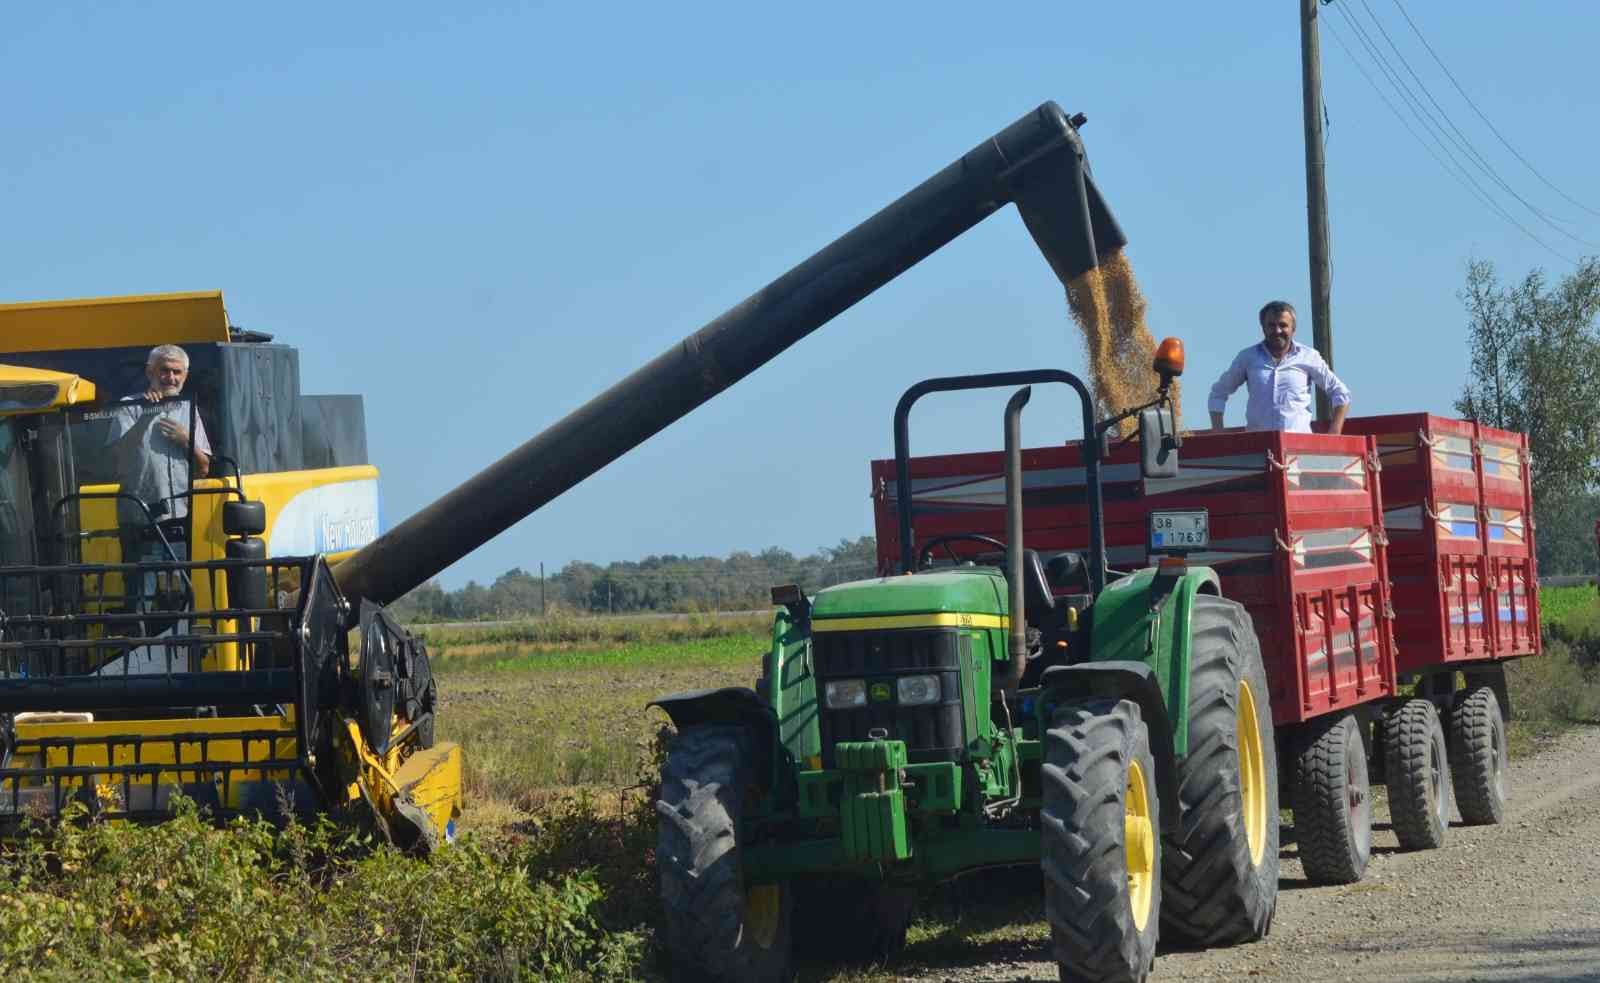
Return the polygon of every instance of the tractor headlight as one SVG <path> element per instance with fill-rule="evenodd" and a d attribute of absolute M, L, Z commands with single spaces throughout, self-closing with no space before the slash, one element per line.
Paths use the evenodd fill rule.
<path fill-rule="evenodd" d="M 900 677 L 897 681 L 897 696 L 899 705 L 925 705 L 939 702 L 941 695 L 939 676 L 930 674 Z"/>
<path fill-rule="evenodd" d="M 828 707 L 835 709 L 859 707 L 865 706 L 867 702 L 867 687 L 864 679 L 827 681 L 825 688 L 825 702 Z"/>

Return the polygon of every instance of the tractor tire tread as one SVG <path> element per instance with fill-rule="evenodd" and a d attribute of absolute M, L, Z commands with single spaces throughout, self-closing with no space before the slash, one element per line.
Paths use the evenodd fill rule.
<path fill-rule="evenodd" d="M 662 937 L 675 974 L 683 979 L 714 980 L 786 980 L 792 975 L 787 940 L 764 953 L 742 942 L 745 894 L 737 837 L 740 801 L 751 764 L 748 736 L 742 727 L 704 726 L 685 730 L 673 741 L 662 769 L 660 796 L 654 805 L 658 818 L 657 865 L 663 909 Z"/>
<path fill-rule="evenodd" d="M 1254 941 L 1267 935 L 1277 900 L 1279 835 L 1277 765 L 1264 666 L 1249 614 L 1234 601 L 1200 594 L 1192 618 L 1188 755 L 1179 769 L 1180 828 L 1164 839 L 1162 933 L 1186 945 L 1207 946 Z M 1256 698 L 1259 727 L 1264 730 L 1263 755 L 1267 801 L 1267 838 L 1259 865 L 1253 863 L 1244 823 L 1238 740 L 1239 685 L 1247 679 Z"/>
<path fill-rule="evenodd" d="M 1124 838 L 1126 775 L 1130 761 L 1138 761 L 1153 785 L 1155 771 L 1147 731 L 1136 703 L 1124 700 L 1089 700 L 1058 708 L 1046 737 L 1041 822 L 1041 862 L 1046 894 L 1046 915 L 1062 980 L 1102 980 L 1111 983 L 1144 983 L 1153 967 L 1160 918 L 1159 838 L 1150 912 L 1143 930 L 1137 926 L 1129 899 Z M 1159 830 L 1159 803 L 1151 794 L 1152 824 Z"/>

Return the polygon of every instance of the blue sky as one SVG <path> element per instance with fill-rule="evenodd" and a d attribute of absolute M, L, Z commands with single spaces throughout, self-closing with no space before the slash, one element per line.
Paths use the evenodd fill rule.
<path fill-rule="evenodd" d="M 24 4 L 8 10 L 0 40 L 5 147 L 0 159 L 0 287 L 5 301 L 221 288 L 234 321 L 299 346 L 307 391 L 365 393 L 372 457 L 382 470 L 385 519 L 393 524 L 759 288 L 1046 98 L 1091 118 L 1083 133 L 1097 179 L 1127 233 L 1155 333 L 1186 339 L 1190 409 L 1236 351 L 1255 337 L 1254 310 L 1279 295 L 1309 310 L 1296 2 L 1229 4 L 956 4 L 420 5 Z M 750 377 L 453 567 L 444 581 L 489 580 L 507 568 L 781 546 L 800 552 L 871 531 L 867 461 L 891 453 L 890 411 L 903 388 L 930 375 L 1084 363 L 1058 284 L 1008 207 Z M 1465 373 L 1464 318 L 1456 294 L 1468 256 L 1492 259 L 1509 276 L 1571 268 L 1462 190 L 1400 125 L 1327 31 L 1323 32 L 1337 367 L 1361 412 L 1448 411 Z M 1598 102 L 1591 71 L 1600 7 L 1547 0 L 1529 5 L 1409 3 L 1404 7 L 1480 108 L 1549 181 L 1595 210 Z M 1506 151 L 1440 73 L 1390 0 L 1342 0 L 1323 17 L 1353 47 L 1352 17 L 1389 53 L 1373 14 L 1477 150 L 1509 185 L 1580 239 L 1600 242 L 1600 218 L 1562 200 Z M 1003 395 L 928 400 L 912 419 L 919 453 L 997 447 Z M 1077 436 L 1066 400 L 1041 392 L 1027 413 L 1025 440 L 1037 444 Z M 1520 221 L 1566 257 L 1600 251 L 1560 235 L 1495 188 Z"/>

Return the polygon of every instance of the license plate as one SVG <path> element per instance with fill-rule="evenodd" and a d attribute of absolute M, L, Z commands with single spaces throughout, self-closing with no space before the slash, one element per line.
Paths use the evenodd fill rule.
<path fill-rule="evenodd" d="M 1209 512 L 1202 511 L 1160 512 L 1150 514 L 1149 545 L 1150 551 L 1185 551 L 1203 548 L 1209 545 Z"/>

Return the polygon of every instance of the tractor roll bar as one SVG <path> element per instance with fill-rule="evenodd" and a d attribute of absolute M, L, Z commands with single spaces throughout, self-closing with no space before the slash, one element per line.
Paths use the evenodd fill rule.
<path fill-rule="evenodd" d="M 1091 594 L 1097 595 L 1104 589 L 1106 574 L 1102 493 L 1100 473 L 1102 446 L 1094 415 L 1094 404 L 1088 389 L 1078 377 L 1064 370 L 1042 369 L 936 378 L 922 381 L 909 388 L 897 403 L 894 420 L 896 471 L 896 508 L 898 516 L 902 572 L 915 572 L 916 556 L 912 525 L 913 502 L 909 472 L 909 415 L 912 405 L 929 393 L 1030 385 L 1036 383 L 1059 382 L 1072 387 L 1078 394 L 1082 410 L 1084 438 L 1082 442 L 1089 516 L 1089 543 L 1088 574 Z"/>

